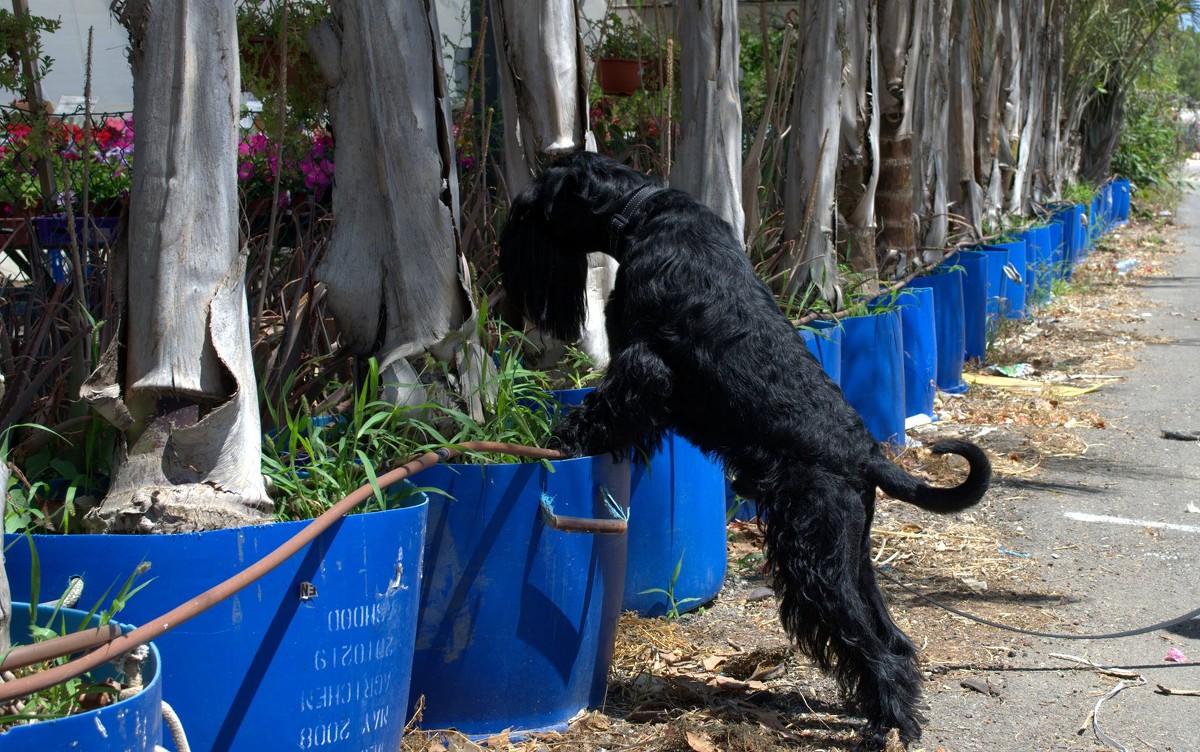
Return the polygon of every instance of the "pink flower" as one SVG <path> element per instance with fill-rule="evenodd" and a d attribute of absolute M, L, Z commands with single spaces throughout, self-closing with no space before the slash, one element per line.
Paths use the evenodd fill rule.
<path fill-rule="evenodd" d="M 250 161 L 244 161 L 239 164 L 237 173 L 240 180 L 248 180 L 253 176 L 255 171 L 254 166 Z"/>
<path fill-rule="evenodd" d="M 269 139 L 263 134 L 257 133 L 250 136 L 247 142 L 251 153 L 256 155 L 267 151 L 269 147 Z"/>
<path fill-rule="evenodd" d="M 1168 662 L 1183 663 L 1189 662 L 1187 657 L 1180 649 L 1173 647 L 1168 650 L 1168 652 L 1164 660 Z"/>

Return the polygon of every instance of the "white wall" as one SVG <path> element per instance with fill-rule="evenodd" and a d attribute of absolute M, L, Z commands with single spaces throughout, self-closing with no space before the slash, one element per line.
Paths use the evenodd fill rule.
<path fill-rule="evenodd" d="M 43 97 L 55 104 L 62 95 L 81 97 L 83 93 L 88 27 L 95 27 L 92 92 L 98 111 L 128 110 L 132 105 L 132 79 L 126 55 L 127 34 L 109 13 L 110 0 L 27 0 L 30 12 L 36 15 L 62 19 L 62 29 L 43 38 L 43 51 L 55 60 L 50 73 L 43 83 Z M 453 66 L 456 88 L 464 86 L 471 53 L 469 0 L 435 0 L 435 7 L 444 41 L 444 64 L 449 72 Z M 593 22 L 603 17 L 607 4 L 606 0 L 579 0 L 586 20 Z M 6 102 L 16 97 L 14 93 L 5 97 Z"/>
<path fill-rule="evenodd" d="M 61 19 L 62 27 L 58 32 L 43 37 L 43 52 L 54 60 L 49 74 L 43 82 L 43 97 L 55 104 L 62 95 L 83 97 L 88 29 L 94 26 L 92 96 L 99 111 L 128 110 L 132 105 L 132 76 L 129 68 L 126 51 L 128 37 L 125 30 L 112 17 L 109 11 L 110 0 L 27 0 L 30 12 L 35 15 Z"/>

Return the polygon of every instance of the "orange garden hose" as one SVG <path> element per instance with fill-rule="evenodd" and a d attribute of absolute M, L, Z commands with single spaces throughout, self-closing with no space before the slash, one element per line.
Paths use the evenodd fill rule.
<path fill-rule="evenodd" d="M 24 666 L 98 645 L 94 650 L 70 662 L 0 684 L 0 703 L 31 694 L 76 677 L 160 636 L 240 591 L 287 560 L 375 492 L 370 483 L 359 488 L 320 515 L 280 546 L 250 566 L 185 603 L 129 632 L 121 633 L 119 629 L 86 630 L 82 636 L 67 635 L 30 646 L 14 649 L 3 663 L 3 668 Z M 383 488 L 405 479 L 419 471 L 459 456 L 462 450 L 506 454 L 536 459 L 563 459 L 559 451 L 499 442 L 470 441 L 453 448 L 444 448 L 426 453 L 409 462 L 378 477 L 376 486 Z"/>

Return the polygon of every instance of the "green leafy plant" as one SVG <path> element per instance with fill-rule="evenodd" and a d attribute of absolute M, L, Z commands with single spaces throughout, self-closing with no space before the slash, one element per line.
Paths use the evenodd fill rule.
<path fill-rule="evenodd" d="M 1097 192 L 1097 188 L 1093 185 L 1084 181 L 1069 182 L 1063 188 L 1061 194 L 1064 202 L 1076 204 L 1089 204 L 1094 198 Z"/>
<path fill-rule="evenodd" d="M 1171 114 L 1175 109 L 1174 95 L 1152 86 L 1137 86 L 1126 97 L 1125 129 L 1113 158 L 1113 170 L 1141 188 L 1153 186 L 1164 194 L 1164 204 L 1170 206 L 1176 203 L 1187 185 L 1179 176 L 1178 171 L 1193 144 L 1189 144 L 1187 130 L 1177 117 Z M 1142 192 L 1139 198 L 1150 194 Z"/>
<path fill-rule="evenodd" d="M 279 93 L 281 80 L 286 76 L 286 106 L 289 129 L 301 130 L 320 124 L 325 112 L 325 82 L 307 41 L 307 34 L 330 14 L 327 0 L 238 0 L 236 7 L 242 78 L 244 88 L 255 93 L 264 104 L 262 115 L 265 129 L 274 135 L 278 131 Z M 286 56 L 281 58 L 280 40 L 286 36 Z"/>
<path fill-rule="evenodd" d="M 436 405 L 433 409 L 443 418 L 447 429 L 440 434 L 450 446 L 469 441 L 496 441 L 543 447 L 551 436 L 554 418 L 562 406 L 551 394 L 552 385 L 548 373 L 526 366 L 523 354 L 532 346 L 525 334 L 498 323 L 493 336 L 481 338 L 490 344 L 495 356 L 475 365 L 481 386 L 473 395 L 467 395 L 468 402 L 477 398 L 480 406 L 480 418 L 465 410 Z M 465 459 L 485 462 L 485 457 L 466 452 Z"/>
<path fill-rule="evenodd" d="M 378 469 L 389 469 L 416 454 L 420 446 L 411 436 L 421 425 L 419 408 L 400 406 L 375 398 L 380 390 L 378 364 L 371 359 L 363 384 L 355 393 L 348 412 L 334 416 L 313 416 L 304 405 L 297 411 L 286 405 L 268 406 L 271 422 L 278 428 L 263 441 L 263 471 L 277 499 L 275 517 L 281 521 L 312 519 L 367 482 L 375 491 L 372 501 L 358 506 L 357 512 L 377 511 L 401 504 L 411 492 L 388 490 L 386 495 L 377 485 Z M 290 391 L 290 384 L 283 389 L 285 394 Z"/>
<path fill-rule="evenodd" d="M 5 508 L 4 522 L 5 532 L 75 533 L 80 531 L 81 511 L 79 503 L 84 497 L 102 495 L 107 487 L 112 453 L 118 434 L 117 429 L 104 421 L 89 420 L 82 432 L 82 440 L 75 442 L 53 430 L 35 424 L 16 424 L 4 430 L 0 444 L 0 460 L 8 460 L 11 432 L 20 428 L 43 432 L 49 437 L 43 447 L 23 458 L 20 468 L 10 476 L 8 483 L 8 503 Z"/>
<path fill-rule="evenodd" d="M 699 598 L 691 597 L 676 599 L 675 590 L 682 568 L 685 552 L 682 553 L 673 570 L 669 583 L 666 588 L 653 588 L 642 591 L 638 594 L 661 594 L 667 599 L 668 609 L 664 617 L 668 621 L 676 620 L 681 616 L 680 607 L 700 600 Z"/>
<path fill-rule="evenodd" d="M 565 384 L 565 388 L 577 389 L 587 387 L 600 379 L 603 375 L 596 367 L 594 359 L 581 349 L 573 345 L 568 345 L 560 361 L 550 373 L 551 382 Z"/>
<path fill-rule="evenodd" d="M 726 515 L 726 522 L 727 524 L 733 521 L 740 510 L 747 505 L 751 501 L 739 495 L 735 495 L 734 500 L 727 510 Z M 817 332 L 818 336 L 824 336 L 823 333 Z"/>
<path fill-rule="evenodd" d="M 43 53 L 41 43 L 41 34 L 57 32 L 61 27 L 61 21 L 26 13 L 19 17 L 9 10 L 0 8 L 0 88 L 19 93 L 23 97 L 32 82 L 43 80 L 53 64 L 53 59 Z M 30 60 L 32 75 L 28 75 L 22 62 L 26 59 Z"/>
<path fill-rule="evenodd" d="M 657 38 L 641 23 L 635 20 L 627 20 L 615 12 L 609 12 L 601 22 L 598 42 L 588 50 L 592 59 L 626 59 L 639 60 L 658 54 L 660 46 Z"/>
<path fill-rule="evenodd" d="M 268 405 L 268 421 L 277 427 L 263 442 L 263 471 L 277 500 L 275 517 L 280 520 L 309 519 L 319 514 L 367 482 L 376 487 L 372 501 L 356 508 L 361 512 L 393 508 L 421 488 L 384 492 L 376 485 L 378 475 L 422 453 L 442 447 L 461 447 L 462 443 L 479 440 L 541 446 L 550 438 L 553 420 L 562 405 L 550 394 L 550 381 L 544 372 L 524 366 L 523 353 L 529 343 L 521 333 L 499 326 L 492 342 L 497 356 L 473 365 L 479 374 L 480 388 L 462 398 L 464 404 L 456 406 L 432 402 L 399 406 L 378 397 L 382 386 L 376 361 L 371 360 L 347 410 L 334 415 L 312 415 L 308 406 Z M 488 455 L 464 450 L 461 461 L 486 462 L 494 459 Z M 281 393 L 292 391 L 288 382 Z M 474 402 L 478 410 L 466 407 Z"/>

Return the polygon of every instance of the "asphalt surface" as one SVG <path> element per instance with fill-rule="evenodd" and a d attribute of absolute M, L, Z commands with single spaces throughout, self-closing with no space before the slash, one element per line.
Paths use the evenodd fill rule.
<path fill-rule="evenodd" d="M 1146 280 L 1143 294 L 1148 304 L 1133 331 L 1170 339 L 1170 344 L 1149 344 L 1133 352 L 1138 364 L 1090 398 L 1110 427 L 1082 434 L 1090 446 L 1086 455 L 1047 466 L 1027 488 L 1017 510 L 1026 538 L 1017 543 L 1048 566 L 1042 572 L 1049 586 L 1067 595 L 1065 603 L 1051 605 L 1063 618 L 1064 631 L 1103 633 L 1156 623 L 1200 607 L 1200 513 L 1188 512 L 1189 504 L 1200 508 L 1200 442 L 1163 439 L 1161 431 L 1200 432 L 1200 197 L 1192 191 L 1177 210 L 1176 233 L 1186 252 L 1170 263 L 1171 276 Z M 1084 641 L 1018 637 L 1002 632 L 988 633 L 988 644 L 1017 644 L 1004 671 L 957 671 L 935 676 L 927 696 L 931 708 L 923 746 L 950 752 L 1119 749 L 1200 752 L 1200 696 L 1161 695 L 1156 685 L 1200 692 L 1200 621 L 1199 617 L 1170 630 L 1118 640 Z M 1116 744 L 1102 743 L 1089 723 L 1081 732 L 1098 700 L 1123 680 L 1050 656 L 1055 653 L 1084 657 L 1102 665 L 1131 667 L 1141 679 L 1100 705 L 1099 726 Z M 964 678 L 985 679 L 999 694 L 991 695 L 961 687 Z M 1182 651 L 1191 665 L 1165 661 L 1171 648 Z"/>

